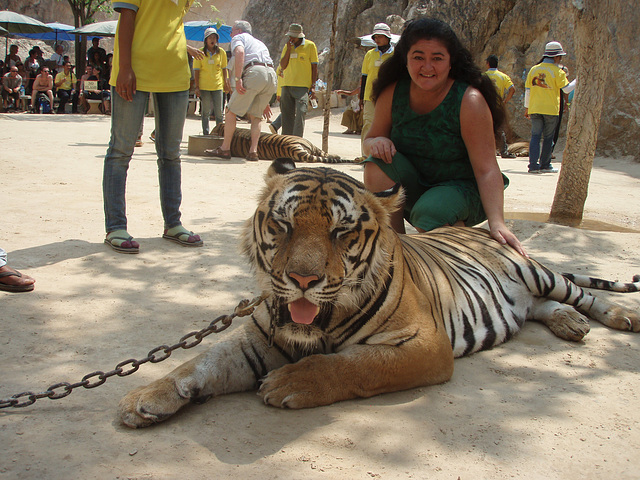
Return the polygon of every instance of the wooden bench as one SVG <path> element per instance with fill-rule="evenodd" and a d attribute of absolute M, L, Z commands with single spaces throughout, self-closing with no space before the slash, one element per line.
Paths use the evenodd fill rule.
<path fill-rule="evenodd" d="M 21 95 L 20 98 L 21 106 L 22 110 L 26 111 L 29 109 L 31 102 L 31 95 Z"/>
<path fill-rule="evenodd" d="M 87 99 L 87 103 L 89 104 L 89 108 L 86 113 L 89 114 L 100 114 L 102 113 L 99 108 L 99 107 L 102 102 L 102 100 Z"/>

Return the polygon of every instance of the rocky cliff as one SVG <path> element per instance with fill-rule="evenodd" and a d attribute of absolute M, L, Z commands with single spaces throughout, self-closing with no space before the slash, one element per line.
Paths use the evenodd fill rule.
<path fill-rule="evenodd" d="M 551 40 L 560 41 L 568 53 L 563 63 L 569 68 L 571 80 L 576 72 L 573 37 L 573 8 L 571 0 L 399 0 L 340 0 L 336 37 L 336 65 L 333 88 L 353 88 L 358 84 L 360 67 L 365 52 L 350 40 L 371 32 L 373 24 L 386 20 L 389 15 L 398 15 L 406 20 L 429 15 L 449 22 L 474 55 L 478 64 L 484 66 L 484 58 L 493 53 L 500 57 L 500 69 L 511 76 L 518 91 L 509 105 L 510 123 L 513 132 L 512 139 L 520 138 L 528 140 L 530 124 L 523 116 L 522 100 L 524 89 L 524 79 L 529 68 L 541 58 L 545 43 Z M 640 47 L 638 43 L 640 24 L 640 10 L 631 2 L 624 2 L 622 17 L 610 20 L 615 50 L 599 134 L 598 153 L 605 155 L 629 155 L 640 161 Z M 254 34 L 267 43 L 274 57 L 279 57 L 288 25 L 293 22 L 302 23 L 307 36 L 317 44 L 319 52 L 329 48 L 333 2 L 324 0 L 293 1 L 250 0 L 243 16 L 254 25 Z M 321 77 L 326 69 L 326 65 L 320 65 Z"/>

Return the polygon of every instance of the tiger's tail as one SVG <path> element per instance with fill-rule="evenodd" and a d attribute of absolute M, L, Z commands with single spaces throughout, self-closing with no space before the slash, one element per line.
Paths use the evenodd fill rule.
<path fill-rule="evenodd" d="M 608 291 L 623 293 L 632 293 L 640 291 L 640 275 L 634 275 L 632 282 L 624 282 L 612 281 L 586 276 L 588 275 L 579 275 L 567 273 L 562 273 L 562 276 L 580 287 Z"/>

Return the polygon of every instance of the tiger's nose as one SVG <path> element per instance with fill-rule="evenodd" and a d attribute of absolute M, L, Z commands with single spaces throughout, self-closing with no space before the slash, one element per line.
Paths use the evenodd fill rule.
<path fill-rule="evenodd" d="M 315 283 L 320 279 L 316 274 L 310 275 L 302 275 L 292 272 L 287 275 L 303 290 L 305 290 L 311 287 Z"/>

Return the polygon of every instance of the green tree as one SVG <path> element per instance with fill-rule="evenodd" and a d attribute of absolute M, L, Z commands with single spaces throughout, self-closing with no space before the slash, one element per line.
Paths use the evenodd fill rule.
<path fill-rule="evenodd" d="M 89 24 L 94 23 L 94 16 L 99 11 L 111 11 L 111 0 L 67 0 L 74 16 L 74 24 L 76 28 Z M 81 75 L 84 71 L 86 54 L 86 36 L 76 36 L 75 46 L 76 58 L 75 64 L 77 65 L 76 72 Z"/>

